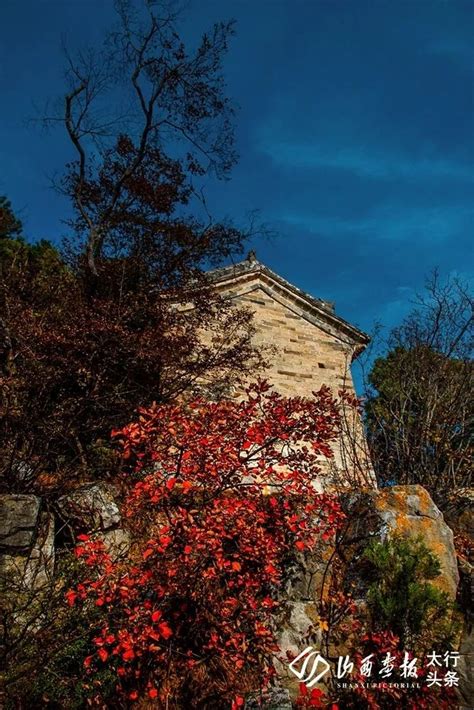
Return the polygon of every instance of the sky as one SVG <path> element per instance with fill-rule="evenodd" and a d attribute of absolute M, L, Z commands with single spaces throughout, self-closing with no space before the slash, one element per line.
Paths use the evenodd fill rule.
<path fill-rule="evenodd" d="M 228 216 L 243 224 L 249 211 L 257 209 L 276 236 L 254 240 L 258 259 L 299 287 L 323 299 L 335 302 L 337 313 L 369 333 L 378 321 L 388 330 L 402 320 L 429 273 L 437 266 L 442 276 L 456 275 L 473 281 L 474 145 L 474 0 L 191 0 L 183 16 L 183 34 L 193 42 L 215 21 L 234 18 L 237 29 L 224 65 L 229 94 L 240 107 L 237 117 L 237 146 L 241 158 L 229 182 L 210 181 L 205 190 L 209 207 L 217 217 Z M 3 0 L 0 27 L 0 194 L 6 194 L 21 215 L 28 237 L 58 240 L 68 231 L 62 221 L 69 207 L 49 185 L 74 153 L 60 129 L 45 134 L 35 120 L 42 112 L 46 99 L 61 96 L 64 87 L 62 41 L 73 48 L 97 44 L 114 19 L 113 0 Z"/>

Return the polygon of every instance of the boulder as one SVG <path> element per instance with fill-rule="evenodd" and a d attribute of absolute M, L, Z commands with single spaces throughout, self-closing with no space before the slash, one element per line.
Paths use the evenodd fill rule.
<path fill-rule="evenodd" d="M 113 485 L 106 483 L 93 483 L 82 486 L 57 500 L 57 509 L 62 519 L 74 527 L 88 532 L 105 531 L 119 526 L 121 519 L 119 508 L 117 504 L 118 492 Z"/>
<path fill-rule="evenodd" d="M 36 496 L 32 495 L 18 494 L 9 495 L 5 494 L 0 496 L 0 550 L 7 554 L 13 555 L 19 553 L 26 553 L 31 547 L 33 543 L 40 509 L 40 499 Z"/>
<path fill-rule="evenodd" d="M 319 617 L 316 604 L 308 601 L 289 601 L 285 606 L 285 611 L 278 625 L 277 642 L 280 650 L 279 657 L 274 662 L 278 677 L 285 689 L 290 691 L 293 696 L 297 695 L 300 681 L 289 669 L 289 664 L 306 646 L 311 645 L 319 649 L 322 642 L 322 634 L 318 623 Z"/>
<path fill-rule="evenodd" d="M 41 514 L 36 541 L 30 554 L 25 569 L 25 585 L 36 590 L 43 589 L 52 583 L 53 579 L 55 564 L 55 524 L 53 515 L 46 513 Z"/>
<path fill-rule="evenodd" d="M 55 528 L 53 515 L 47 513 L 41 513 L 38 518 L 36 527 L 31 536 L 32 545 L 28 550 L 12 548 L 7 552 L 0 555 L 0 578 L 2 591 L 18 594 L 24 592 L 31 594 L 46 589 L 53 581 L 55 561 L 55 553 L 54 538 Z"/>
<path fill-rule="evenodd" d="M 285 591 L 285 598 L 289 600 L 296 601 L 306 600 L 309 601 L 316 601 L 320 598 L 322 588 L 323 590 L 322 598 L 325 599 L 327 595 L 330 578 L 330 562 L 333 551 L 332 543 L 320 541 L 316 550 L 310 550 L 303 553 L 298 553 L 292 568 L 288 570 L 288 575 L 289 579 Z"/>
<path fill-rule="evenodd" d="M 440 562 L 441 574 L 431 582 L 443 591 L 447 592 L 451 599 L 455 600 L 459 577 L 452 532 L 446 523 L 441 512 L 437 507 L 426 490 L 421 485 L 396 486 L 347 494 L 343 497 L 343 505 L 349 521 L 349 536 L 354 545 L 351 555 L 353 568 L 357 566 L 360 555 L 372 536 L 383 540 L 392 533 L 414 538 L 421 536 L 429 549 L 436 555 Z M 363 575 L 359 575 L 360 592 L 363 596 Z"/>
<path fill-rule="evenodd" d="M 394 532 L 409 537 L 421 536 L 427 546 L 438 558 L 440 562 L 441 572 L 440 576 L 433 580 L 433 584 L 442 590 L 448 593 L 451 598 L 455 599 L 459 578 L 453 533 L 446 523 L 441 512 L 434 503 L 427 491 L 420 485 L 399 486 L 379 491 L 375 501 L 376 509 L 385 525 L 385 535 Z"/>
<path fill-rule="evenodd" d="M 97 538 L 103 541 L 106 550 L 113 560 L 115 561 L 124 556 L 128 551 L 130 547 L 131 541 L 130 535 L 128 531 L 121 528 L 101 532 L 97 534 Z"/>

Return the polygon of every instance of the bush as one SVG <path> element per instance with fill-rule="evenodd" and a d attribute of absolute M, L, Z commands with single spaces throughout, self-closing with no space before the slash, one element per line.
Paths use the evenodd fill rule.
<path fill-rule="evenodd" d="M 373 580 L 368 591 L 368 601 L 373 627 L 377 629 L 389 630 L 399 638 L 400 648 L 409 647 L 413 649 L 426 633 L 430 634 L 432 643 L 437 638 L 444 641 L 450 634 L 445 623 L 451 615 L 452 605 L 447 594 L 430 583 L 440 575 L 440 565 L 438 559 L 426 546 L 421 537 L 414 539 L 395 536 L 382 542 L 373 541 L 365 551 L 365 556 L 372 566 L 370 573 Z"/>

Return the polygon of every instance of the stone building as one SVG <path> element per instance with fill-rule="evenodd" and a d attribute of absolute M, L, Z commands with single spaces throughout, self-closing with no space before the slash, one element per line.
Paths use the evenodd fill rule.
<path fill-rule="evenodd" d="M 211 275 L 216 287 L 222 296 L 248 306 L 253 310 L 257 332 L 256 340 L 258 344 L 275 346 L 266 377 L 282 395 L 306 395 L 326 384 L 336 391 L 344 386 L 354 390 L 350 366 L 353 360 L 359 355 L 369 342 L 369 337 L 336 314 L 333 304 L 314 297 L 294 286 L 256 259 L 252 251 L 245 261 L 213 271 Z"/>
<path fill-rule="evenodd" d="M 278 392 L 286 396 L 308 396 L 327 384 L 336 395 L 343 388 L 354 394 L 351 364 L 369 343 L 369 337 L 335 313 L 334 304 L 314 297 L 293 285 L 256 259 L 255 254 L 251 251 L 245 261 L 210 272 L 212 280 L 220 295 L 252 308 L 256 330 L 255 341 L 257 345 L 273 346 L 268 358 L 269 366 L 264 375 Z M 335 457 L 331 467 L 338 481 L 354 486 L 374 485 L 375 480 L 368 454 L 360 417 L 348 407 L 344 414 L 343 428 L 339 442 L 334 448 Z"/>

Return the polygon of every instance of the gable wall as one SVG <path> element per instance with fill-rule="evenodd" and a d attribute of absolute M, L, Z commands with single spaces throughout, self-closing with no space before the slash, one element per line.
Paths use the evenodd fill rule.
<path fill-rule="evenodd" d="M 276 351 L 269 356 L 270 366 L 263 376 L 282 394 L 290 396 L 295 395 L 307 396 L 325 384 L 337 391 L 345 384 L 348 388 L 353 388 L 351 373 L 347 366 L 351 362 L 352 349 L 341 340 L 319 328 L 277 301 L 261 288 L 257 288 L 249 293 L 243 288 L 233 290 L 236 301 L 251 308 L 254 313 L 254 322 L 257 332 L 255 338 L 257 344 L 265 346 L 271 345 Z"/>
<path fill-rule="evenodd" d="M 252 280 L 241 283 L 226 284 L 221 290 L 222 295 L 250 308 L 254 312 L 255 339 L 256 345 L 272 346 L 273 352 L 266 356 L 270 366 L 261 374 L 280 394 L 287 396 L 309 396 L 323 385 L 329 386 L 335 395 L 344 387 L 353 393 L 354 389 L 350 368 L 355 346 L 344 340 L 345 335 L 326 331 L 324 322 L 319 326 L 304 317 L 304 311 L 297 301 L 285 300 L 281 293 L 275 291 L 265 283 Z M 348 409 L 343 417 L 343 427 L 339 436 L 332 446 L 334 457 L 331 463 L 321 459 L 322 470 L 326 471 L 323 477 L 317 477 L 314 482 L 317 489 L 322 490 L 331 485 L 347 487 L 376 486 L 361 420 L 357 411 Z M 238 387 L 233 394 L 238 397 L 243 393 Z"/>

